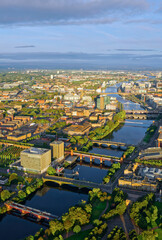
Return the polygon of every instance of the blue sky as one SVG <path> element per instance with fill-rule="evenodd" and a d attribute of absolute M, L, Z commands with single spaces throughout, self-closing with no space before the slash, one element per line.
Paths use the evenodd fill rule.
<path fill-rule="evenodd" d="M 41 52 L 48 53 L 72 53 L 105 54 L 111 57 L 112 55 L 117 57 L 128 56 L 137 60 L 139 58 L 148 59 L 146 58 L 162 61 L 162 0 L 48 0 L 44 1 L 40 0 L 0 0 L 0 58 L 2 59 L 6 54 L 33 53 L 37 53 Z"/>

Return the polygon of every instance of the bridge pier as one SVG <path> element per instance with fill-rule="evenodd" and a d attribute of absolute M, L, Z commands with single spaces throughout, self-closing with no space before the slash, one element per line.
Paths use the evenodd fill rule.
<path fill-rule="evenodd" d="M 123 162 L 123 157 L 121 157 L 120 160 L 120 164 L 124 163 Z"/>
<path fill-rule="evenodd" d="M 73 156 L 73 148 L 71 151 L 71 156 Z"/>

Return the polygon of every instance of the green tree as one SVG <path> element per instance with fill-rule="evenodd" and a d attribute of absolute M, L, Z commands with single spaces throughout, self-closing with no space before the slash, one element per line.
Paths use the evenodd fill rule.
<path fill-rule="evenodd" d="M 126 210 L 126 202 L 125 201 L 121 202 L 121 203 L 117 205 L 116 210 L 119 215 L 123 215 Z"/>
<path fill-rule="evenodd" d="M 67 234 L 72 227 L 73 227 L 74 223 L 73 221 L 69 220 L 69 218 L 68 218 L 64 221 L 63 225 L 64 223 L 64 227 L 67 232 Z"/>
<path fill-rule="evenodd" d="M 55 175 L 56 174 L 56 170 L 51 166 L 50 166 L 47 171 L 48 174 L 51 175 Z"/>
<path fill-rule="evenodd" d="M 34 240 L 34 236 L 31 235 L 27 237 L 26 240 Z"/>
<path fill-rule="evenodd" d="M 1 197 L 2 201 L 4 201 L 10 198 L 11 194 L 10 193 L 8 190 L 3 190 L 1 193 Z"/>
<path fill-rule="evenodd" d="M 157 236 L 158 238 L 158 233 L 156 233 L 153 231 L 143 231 L 141 235 L 140 235 L 142 240 L 155 240 L 156 238 Z"/>
<path fill-rule="evenodd" d="M 26 198 L 26 193 L 24 191 L 20 190 L 18 193 L 18 196 L 21 200 Z"/>
<path fill-rule="evenodd" d="M 9 183 L 14 182 L 16 182 L 18 179 L 18 175 L 16 173 L 12 173 L 9 178 Z"/>
<path fill-rule="evenodd" d="M 55 235 L 55 233 L 63 231 L 64 227 L 62 223 L 60 221 L 56 220 L 52 221 L 50 221 L 49 226 L 51 227 L 49 228 L 52 234 Z"/>
<path fill-rule="evenodd" d="M 90 204 L 86 204 L 85 206 L 85 210 L 87 213 L 91 213 L 92 211 L 92 205 Z"/>
<path fill-rule="evenodd" d="M 81 227 L 78 225 L 77 225 L 73 228 L 73 232 L 77 234 L 78 233 L 81 231 Z"/>

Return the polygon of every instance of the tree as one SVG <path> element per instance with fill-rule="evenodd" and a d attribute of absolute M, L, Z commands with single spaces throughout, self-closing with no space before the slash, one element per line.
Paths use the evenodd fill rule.
<path fill-rule="evenodd" d="M 56 174 L 56 170 L 51 166 L 50 166 L 47 171 L 48 174 L 51 175 L 55 175 Z"/>
<path fill-rule="evenodd" d="M 152 231 L 143 231 L 141 235 L 140 235 L 142 240 L 155 240 L 158 235 L 159 234 Z"/>
<path fill-rule="evenodd" d="M 4 201 L 10 198 L 11 194 L 10 193 L 8 190 L 3 190 L 1 193 L 1 197 L 2 201 Z"/>
<path fill-rule="evenodd" d="M 116 209 L 118 214 L 121 215 L 123 215 L 126 210 L 126 202 L 124 201 L 122 202 L 121 203 L 117 205 Z"/>
<path fill-rule="evenodd" d="M 18 175 L 16 173 L 12 173 L 9 178 L 9 183 L 14 182 L 18 180 Z"/>
<path fill-rule="evenodd" d="M 92 211 L 92 205 L 90 204 L 86 204 L 85 206 L 85 210 L 87 213 L 91 213 Z"/>
<path fill-rule="evenodd" d="M 56 220 L 52 221 L 50 221 L 49 226 L 50 226 L 50 230 L 53 235 L 55 235 L 56 232 L 60 232 L 63 231 L 64 227 L 62 223 L 60 221 Z"/>
<path fill-rule="evenodd" d="M 67 232 L 67 234 L 72 227 L 73 227 L 74 223 L 75 222 L 73 222 L 68 219 L 66 219 L 63 224 L 64 224 L 64 227 Z"/>
<path fill-rule="evenodd" d="M 26 193 L 24 191 L 20 190 L 18 193 L 18 196 L 21 200 L 26 198 Z"/>
<path fill-rule="evenodd" d="M 31 235 L 27 237 L 27 240 L 34 240 L 34 236 Z"/>
<path fill-rule="evenodd" d="M 102 221 L 98 219 L 95 219 L 93 222 L 94 225 L 98 226 L 102 224 Z"/>
<path fill-rule="evenodd" d="M 73 232 L 77 234 L 78 233 L 81 231 L 81 227 L 78 225 L 77 225 L 73 228 Z"/>

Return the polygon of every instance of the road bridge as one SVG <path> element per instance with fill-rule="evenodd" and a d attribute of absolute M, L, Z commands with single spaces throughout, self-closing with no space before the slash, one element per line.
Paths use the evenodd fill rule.
<path fill-rule="evenodd" d="M 59 217 L 50 213 L 43 211 L 33 208 L 17 203 L 16 203 L 12 201 L 8 201 L 6 202 L 5 203 L 6 208 L 7 206 L 7 211 L 17 210 L 18 211 L 24 216 L 25 215 L 30 215 L 32 217 L 36 217 L 38 221 L 39 220 L 45 220 L 50 221 L 55 219 L 59 219 Z"/>
<path fill-rule="evenodd" d="M 112 186 L 110 185 L 104 184 L 100 183 L 102 184 L 87 181 L 83 180 L 78 180 L 70 178 L 62 177 L 52 176 L 47 175 L 43 176 L 43 181 L 46 182 L 54 182 L 60 185 L 60 186 L 65 184 L 66 185 L 73 185 L 80 188 L 91 188 L 89 189 L 95 188 L 99 188 L 103 191 L 105 191 L 109 193 L 112 193 Z"/>

